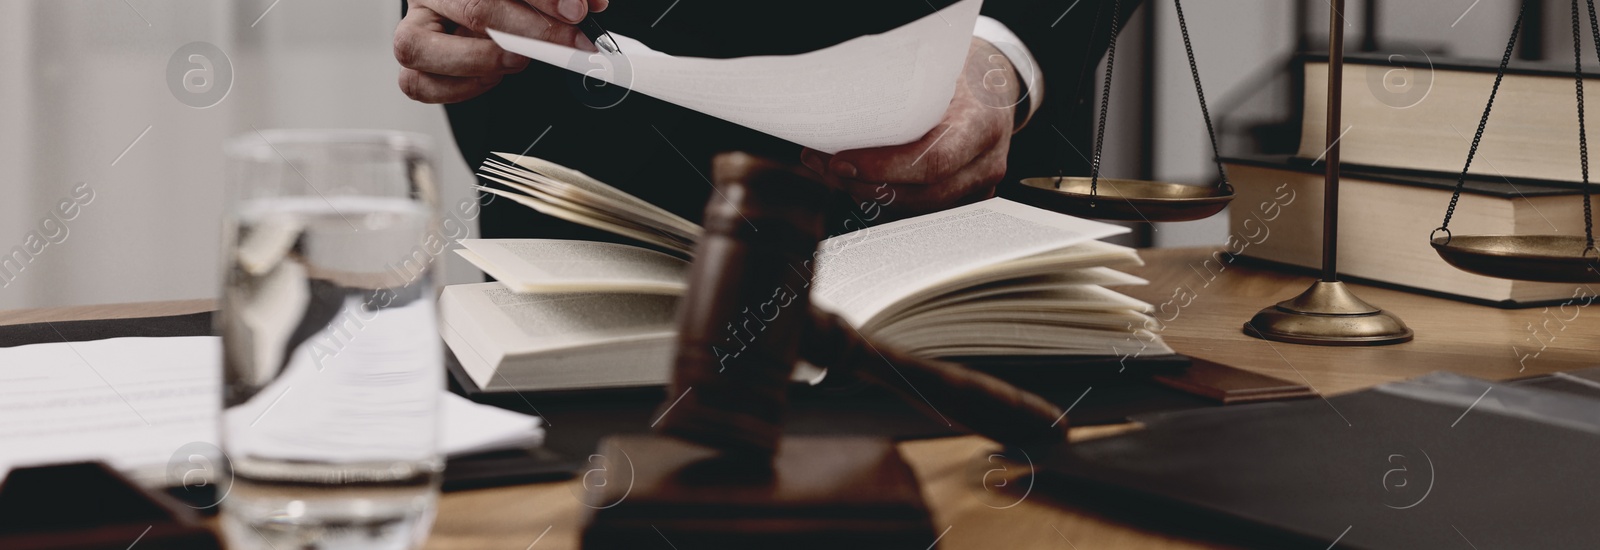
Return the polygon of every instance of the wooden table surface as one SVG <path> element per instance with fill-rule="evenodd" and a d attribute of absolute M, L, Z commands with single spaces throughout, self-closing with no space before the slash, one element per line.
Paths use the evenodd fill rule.
<path fill-rule="evenodd" d="M 1312 279 L 1231 264 L 1215 275 L 1217 263 L 1206 249 L 1143 250 L 1147 266 L 1129 271 L 1150 280 L 1149 286 L 1118 289 L 1164 309 L 1162 336 L 1178 352 L 1308 384 L 1324 394 L 1342 393 L 1442 370 L 1488 379 L 1502 379 L 1600 365 L 1600 313 L 1581 306 L 1504 310 L 1385 289 L 1356 285 L 1358 296 L 1397 315 L 1417 332 L 1414 342 L 1385 347 L 1320 347 L 1268 342 L 1243 335 L 1240 325 L 1262 307 L 1293 296 L 1308 287 Z M 1142 529 L 1033 495 L 1002 509 L 984 495 L 971 463 L 998 446 L 982 438 L 971 436 L 901 443 L 901 449 L 923 485 L 924 495 L 932 510 L 941 548 L 1219 548 L 1215 544 Z M 576 480 L 445 494 L 427 549 L 575 549 L 582 520 Z M 210 309 L 210 301 L 193 301 L 0 312 L 0 325 L 28 322 L 180 314 Z M 1074 429 L 1073 438 L 1097 437 L 1130 428 L 1115 426 Z M 1581 295 L 1594 296 L 1597 291 L 1585 289 Z"/>

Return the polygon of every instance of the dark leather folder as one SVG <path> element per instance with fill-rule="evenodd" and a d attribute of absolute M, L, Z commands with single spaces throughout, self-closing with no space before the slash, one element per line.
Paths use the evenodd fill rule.
<path fill-rule="evenodd" d="M 1559 391 L 1543 387 L 1561 380 L 1499 384 L 1447 374 L 1330 398 L 1273 403 L 1162 415 L 1138 432 L 1056 448 L 1037 459 L 1041 486 L 1053 487 L 1062 500 L 1101 510 L 1130 522 L 1248 546 L 1318 548 L 1600 548 L 1600 524 L 1593 515 L 1600 506 L 1600 477 L 1593 474 L 1594 457 L 1600 457 L 1600 402 L 1592 385 L 1579 382 Z"/>

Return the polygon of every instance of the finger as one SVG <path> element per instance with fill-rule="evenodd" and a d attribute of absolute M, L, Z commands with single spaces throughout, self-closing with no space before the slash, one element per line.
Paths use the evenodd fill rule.
<path fill-rule="evenodd" d="M 438 32 L 447 32 L 446 21 L 436 12 L 416 2 L 413 2 L 397 28 L 408 26 L 415 26 L 427 31 Z"/>
<path fill-rule="evenodd" d="M 402 91 L 413 100 L 426 103 L 455 103 L 467 100 L 482 94 L 501 82 L 502 76 L 498 75 L 478 77 L 467 77 L 449 76 L 426 73 L 411 68 L 402 68 L 399 77 L 399 84 Z"/>
<path fill-rule="evenodd" d="M 813 171 L 821 175 L 828 175 L 827 166 L 833 156 L 810 148 L 803 148 L 800 156 L 802 164 Z"/>
<path fill-rule="evenodd" d="M 609 0 L 589 0 L 589 12 L 602 12 L 609 7 Z"/>
<path fill-rule="evenodd" d="M 855 180 L 836 180 L 851 197 L 862 204 L 863 210 L 869 207 L 883 210 L 892 219 L 924 214 L 978 201 L 992 197 L 996 184 L 1003 178 L 1006 150 L 992 150 L 962 168 L 945 180 L 933 183 L 896 184 L 892 183 L 872 183 Z"/>
<path fill-rule="evenodd" d="M 444 17 L 465 27 L 480 32 L 493 29 L 562 45 L 576 46 L 584 36 L 573 24 L 582 19 L 581 15 L 576 19 L 566 19 L 558 14 L 557 0 L 530 0 L 526 2 L 518 0 L 432 0 L 429 7 Z M 576 2 L 586 15 L 582 0 L 560 0 L 564 2 Z"/>
<path fill-rule="evenodd" d="M 522 56 L 506 52 L 489 39 L 461 36 L 430 30 L 431 25 L 424 21 L 407 22 L 413 18 L 409 15 L 396 30 L 394 41 L 394 54 L 401 66 L 427 73 L 451 76 L 483 76 L 516 72 L 526 67 L 529 60 Z M 419 8 L 416 13 L 427 11 Z"/>
<path fill-rule="evenodd" d="M 845 180 L 829 172 L 827 168 L 833 155 L 808 148 L 802 148 L 801 157 L 801 163 L 810 170 L 818 175 L 820 180 L 831 189 L 847 191 L 853 197 L 857 197 L 857 190 L 861 183 L 855 180 Z"/>
<path fill-rule="evenodd" d="M 554 16 L 568 23 L 577 23 L 582 21 L 587 15 L 590 10 L 591 0 L 522 0 L 536 9 L 546 14 Z"/>

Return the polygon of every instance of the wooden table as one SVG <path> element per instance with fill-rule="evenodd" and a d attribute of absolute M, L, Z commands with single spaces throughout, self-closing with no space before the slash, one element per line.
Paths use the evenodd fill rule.
<path fill-rule="evenodd" d="M 1178 352 L 1308 384 L 1325 394 L 1342 393 L 1442 370 L 1489 379 L 1502 379 L 1600 365 L 1600 307 L 1592 311 L 1581 302 L 1565 308 L 1503 310 L 1385 289 L 1357 286 L 1360 297 L 1399 316 L 1417 332 L 1414 342 L 1386 347 L 1319 347 L 1267 342 L 1243 335 L 1240 325 L 1261 308 L 1297 294 L 1310 284 L 1311 278 L 1220 263 L 1205 249 L 1144 250 L 1147 266 L 1130 271 L 1151 281 L 1150 286 L 1119 289 L 1164 309 L 1162 336 Z M 997 508 L 983 497 L 971 463 L 996 445 L 977 436 L 902 443 L 901 449 L 919 477 L 944 548 L 1218 548 L 1213 544 L 1141 529 L 1033 495 L 1008 508 Z M 582 522 L 575 481 L 451 493 L 444 496 L 427 549 L 492 549 L 575 549 Z M 208 300 L 2 312 L 0 325 L 34 321 L 147 316 L 202 311 L 213 307 Z M 1075 428 L 1073 438 L 1096 437 L 1131 429 L 1126 426 Z M 1586 289 L 1582 295 L 1595 296 L 1600 289 Z"/>

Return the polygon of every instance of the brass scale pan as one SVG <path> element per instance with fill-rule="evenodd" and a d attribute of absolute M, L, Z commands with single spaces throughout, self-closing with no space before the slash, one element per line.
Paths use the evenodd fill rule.
<path fill-rule="evenodd" d="M 1025 203 L 1049 210 L 1086 218 L 1131 221 L 1188 221 L 1206 218 L 1218 214 L 1233 198 L 1233 189 L 1148 181 L 1100 178 L 1098 190 L 1092 190 L 1093 179 L 1089 177 L 1034 177 L 1021 180 L 1021 186 L 1016 189 L 1016 197 Z"/>
<path fill-rule="evenodd" d="M 1180 0 L 1174 2 L 1198 98 L 1205 121 L 1213 152 L 1222 181 L 1218 186 L 1211 187 L 1138 180 L 1099 178 L 1100 162 L 1109 103 L 1116 44 L 1119 31 L 1120 0 L 1113 3 L 1105 73 L 1100 104 L 1099 122 L 1092 161 L 1092 175 L 1087 177 L 1036 177 L 1022 179 L 1015 195 L 1022 202 L 1048 210 L 1087 218 L 1145 222 L 1198 220 L 1217 214 L 1233 199 L 1234 192 L 1221 163 L 1215 134 L 1205 99 Z"/>
<path fill-rule="evenodd" d="M 1585 235 L 1452 235 L 1448 226 L 1485 128 L 1521 26 L 1527 4 L 1523 1 L 1513 29 L 1473 142 L 1442 224 L 1430 237 L 1431 246 L 1449 264 L 1464 271 L 1497 278 L 1545 282 L 1572 283 L 1600 282 L 1600 251 L 1595 250 L 1588 173 L 1586 132 L 1584 125 L 1583 79 L 1581 69 L 1581 40 L 1575 41 L 1575 89 L 1578 111 L 1580 154 L 1585 157 L 1582 167 L 1582 184 L 1585 212 Z M 1573 12 L 1574 36 L 1579 34 L 1581 27 L 1578 12 Z M 1586 0 L 1591 23 L 1595 15 L 1595 0 Z M 1600 35 L 1593 35 L 1596 50 L 1600 53 Z"/>
<path fill-rule="evenodd" d="M 1447 263 L 1461 270 L 1492 277 L 1541 282 L 1574 283 L 1600 282 L 1600 266 L 1594 249 L 1588 246 L 1584 236 L 1574 235 L 1464 235 L 1455 237 L 1436 237 L 1431 240 L 1432 247 Z"/>

